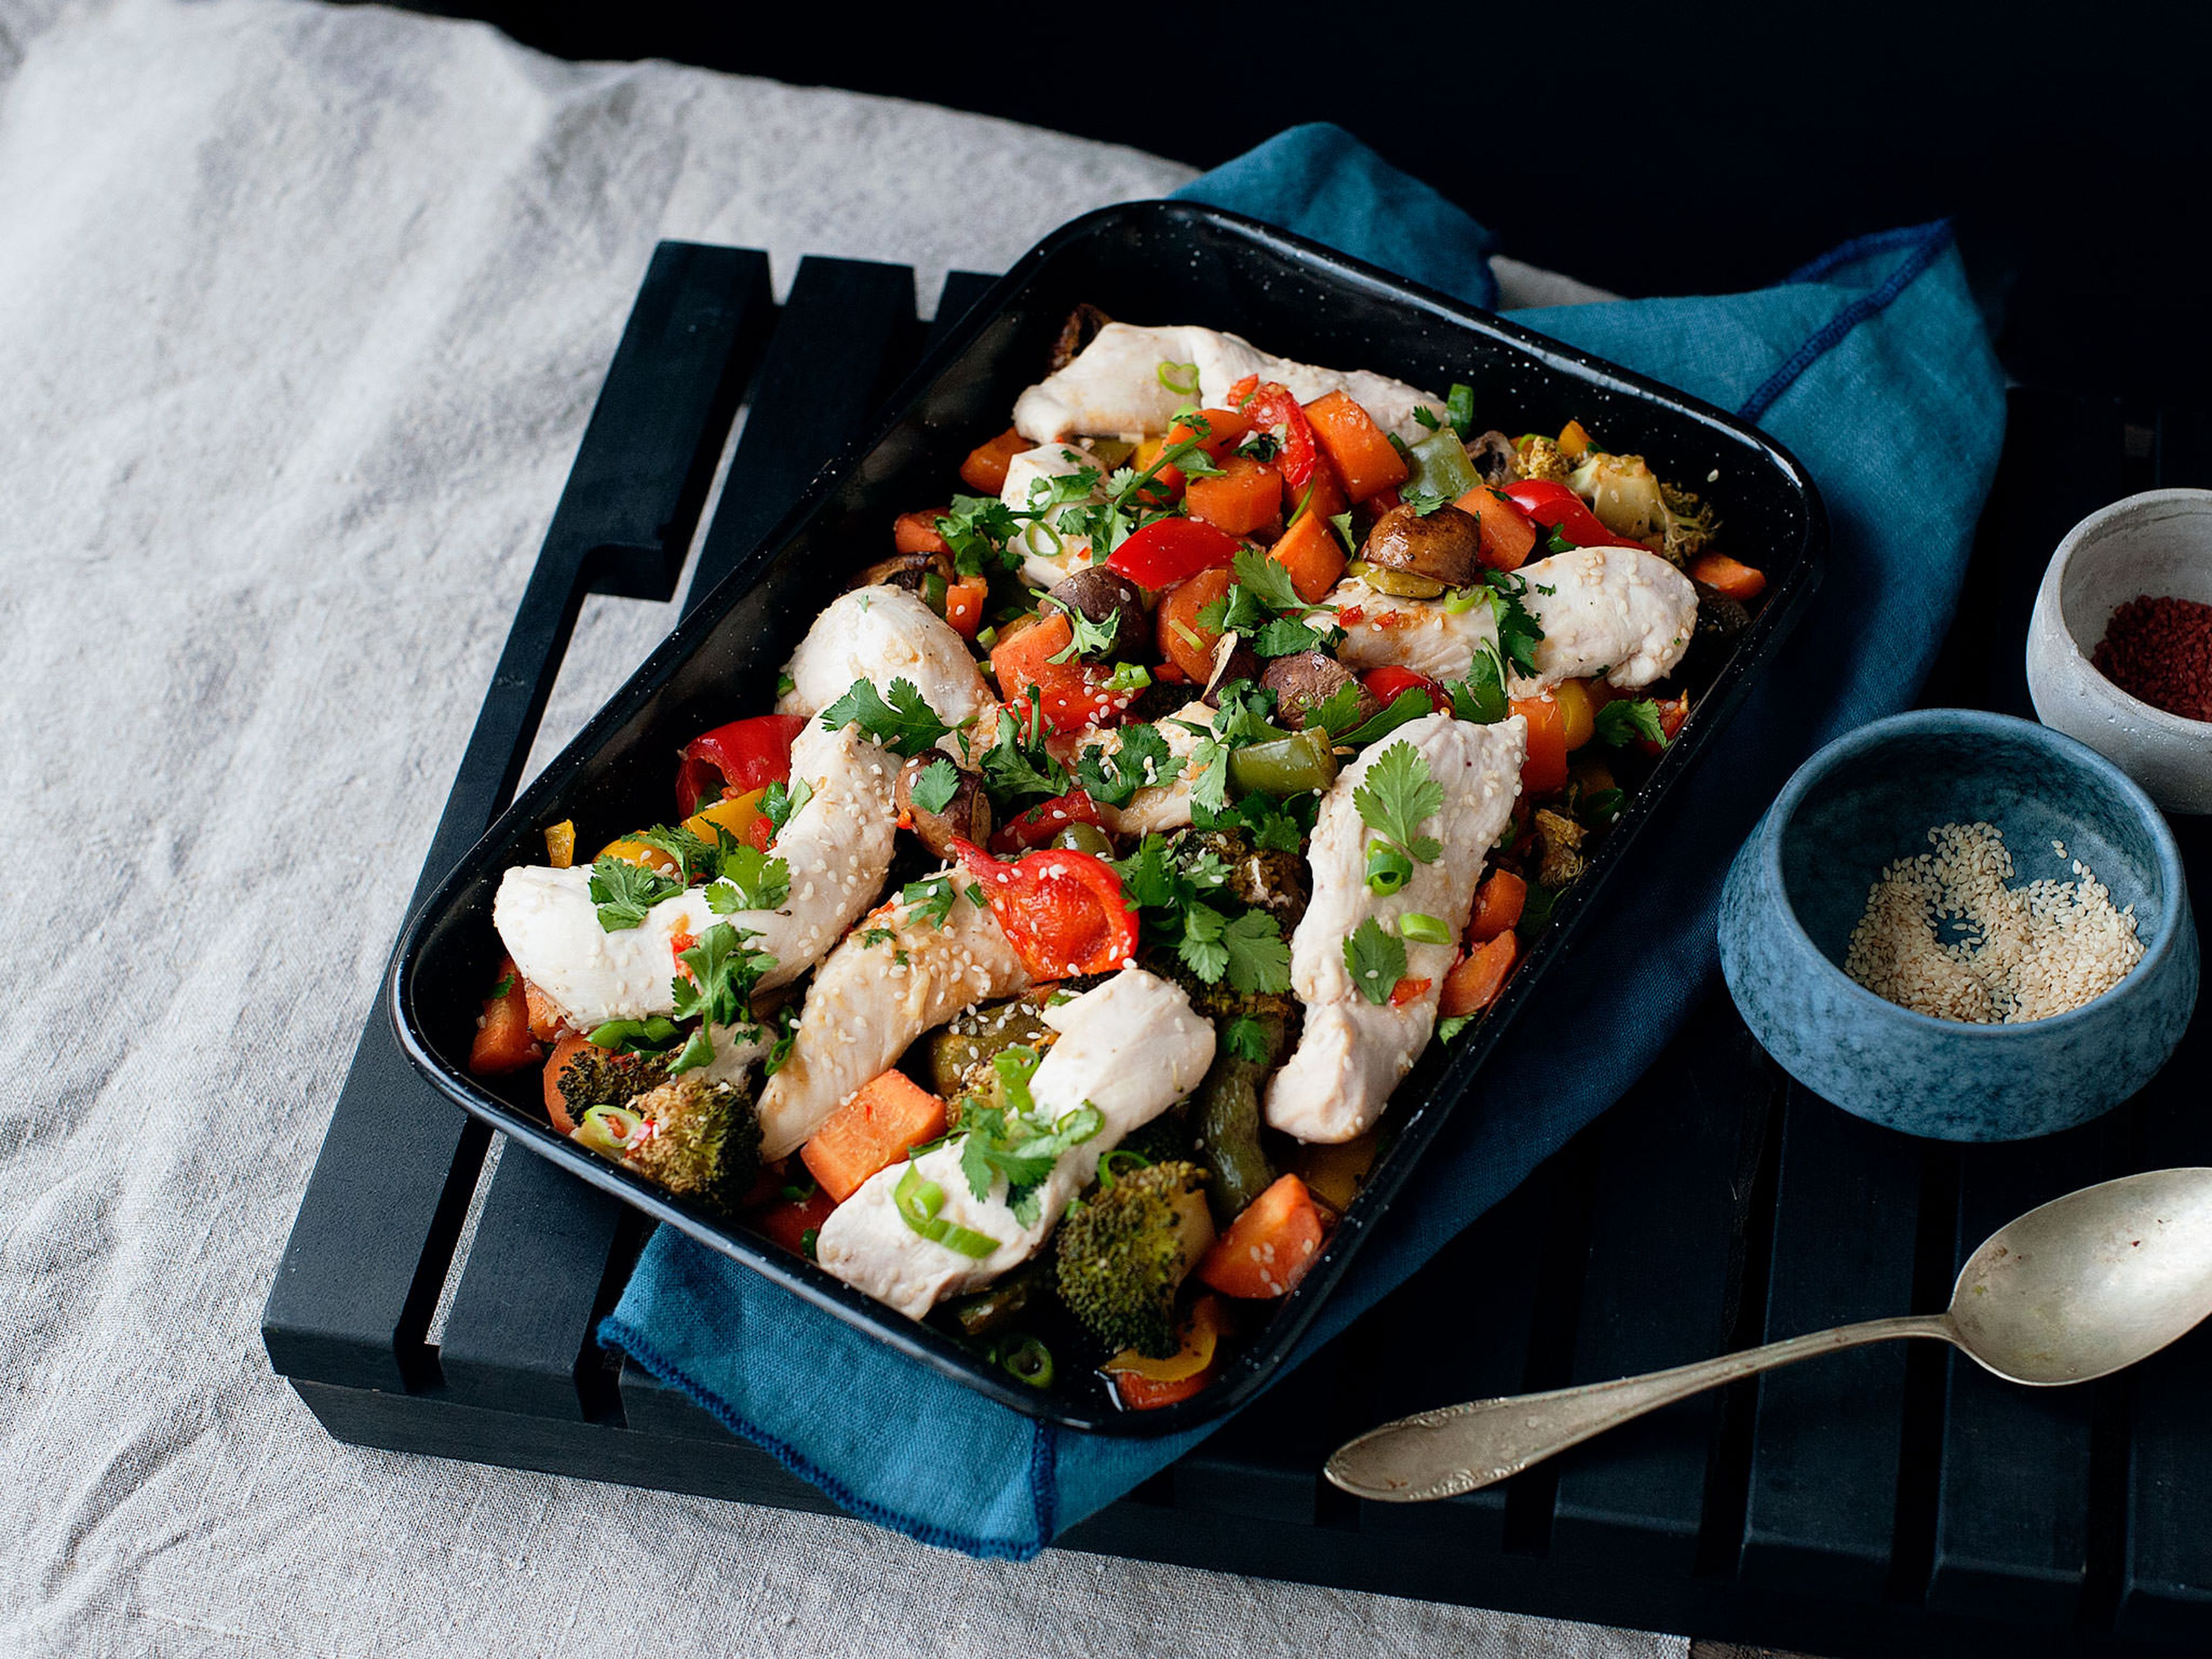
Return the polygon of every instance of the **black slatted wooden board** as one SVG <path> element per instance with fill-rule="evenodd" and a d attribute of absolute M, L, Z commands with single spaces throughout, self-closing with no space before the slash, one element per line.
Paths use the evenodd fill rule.
<path fill-rule="evenodd" d="M 1295 1579 L 1844 1654 L 2033 1655 L 2205 1650 L 2212 1633 L 2212 1332 L 2200 1332 L 2127 1377 L 2076 1392 L 2008 1390 L 1929 1344 L 1858 1350 L 1676 1407 L 1490 1492 L 1430 1506 L 1358 1505 L 1321 1480 L 1321 1460 L 1343 1437 L 1398 1414 L 1461 1399 L 1600 1377 L 1943 1300 L 1960 1253 L 2012 1213 L 2100 1173 L 2212 1159 L 2203 1078 L 2212 1063 L 2212 1019 L 2201 1012 L 2182 1056 L 2136 1101 L 2087 1130 L 2028 1146 L 1950 1149 L 1858 1124 L 1781 1078 L 1716 990 L 1644 1082 L 1352 1329 L 1163 1476 L 1070 1532 L 1068 1546 Z M 270 1359 L 333 1434 L 352 1442 L 805 1510 L 832 1505 L 685 1397 L 632 1370 L 611 1371 L 588 1337 L 633 1262 L 644 1228 L 622 1207 L 532 1157 L 501 1158 L 456 1277 L 452 1261 L 488 1140 L 396 1053 L 380 1009 L 368 1021 L 264 1316 Z M 427 860 L 422 892 L 509 799 L 585 593 L 671 598 L 744 392 L 747 413 L 689 592 L 693 602 L 743 558 L 915 361 L 927 337 L 903 267 L 808 258 L 776 308 L 760 254 L 669 243 L 647 271 Z M 2212 484 L 2212 415 L 2021 390 L 1961 608 L 1925 701 L 2026 711 L 2020 647 L 2034 584 L 2057 536 L 2087 509 L 2153 483 Z M 2212 891 L 2212 825 L 2179 825 L 2200 894 Z M 955 272 L 939 301 L 938 331 L 991 279 Z M 447 1278 L 453 1292 L 439 1343 L 427 1331 Z"/>

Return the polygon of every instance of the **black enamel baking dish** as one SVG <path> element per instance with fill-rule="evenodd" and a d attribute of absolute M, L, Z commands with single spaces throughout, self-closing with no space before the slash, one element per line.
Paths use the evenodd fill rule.
<path fill-rule="evenodd" d="M 1751 678 L 1771 656 L 1817 585 L 1827 535 L 1822 507 L 1805 471 L 1780 447 L 1718 410 L 1295 236 L 1212 207 L 1153 201 L 1105 209 L 1070 222 L 1025 255 L 902 386 L 874 431 L 824 470 L 778 528 L 694 611 L 501 817 L 412 919 L 397 958 L 390 1002 L 402 1046 L 439 1088 L 506 1135 L 914 1358 L 1019 1412 L 1079 1430 L 1148 1437 L 1184 1431 L 1249 1400 L 1282 1364 L 1515 1018 L 1576 939 L 1593 895 L 1624 860 L 1654 807 L 1709 748 Z M 1688 722 L 1630 803 L 1487 1018 L 1445 1050 L 1432 1044 L 1393 1103 L 1395 1137 L 1305 1279 L 1255 1328 L 1202 1393 L 1157 1411 L 1121 1412 L 1102 1378 L 1071 1365 L 1048 1392 L 1020 1382 L 950 1335 L 890 1311 L 742 1225 L 684 1201 L 565 1139 L 546 1122 L 535 1073 L 492 1081 L 471 1076 L 464 1065 L 480 1000 L 500 956 L 489 913 L 502 871 L 543 860 L 544 827 L 572 818 L 585 847 L 665 816 L 674 750 L 699 731 L 769 708 L 780 665 L 851 573 L 881 556 L 894 514 L 942 500 L 969 448 L 1004 428 L 1016 394 L 1042 375 L 1054 337 L 1081 301 L 1130 322 L 1202 324 L 1237 332 L 1279 356 L 1378 371 L 1433 389 L 1470 382 L 1480 421 L 1510 432 L 1556 429 L 1578 417 L 1617 452 L 1644 453 L 1662 477 L 1705 481 L 1727 526 L 1725 546 L 1770 575 L 1765 605 L 1694 698 Z"/>

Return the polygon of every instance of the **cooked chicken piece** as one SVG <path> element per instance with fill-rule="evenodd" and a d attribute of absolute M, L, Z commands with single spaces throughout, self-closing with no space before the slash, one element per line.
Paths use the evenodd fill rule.
<path fill-rule="evenodd" d="M 1338 609 L 1335 619 L 1347 635 L 1335 653 L 1342 663 L 1359 672 L 1387 665 L 1402 666 L 1443 682 L 1466 678 L 1478 651 L 1495 644 L 1499 635 L 1491 605 L 1482 602 L 1456 612 L 1448 611 L 1441 599 L 1408 599 L 1382 593 L 1355 578 L 1341 581 L 1325 601 Z"/>
<path fill-rule="evenodd" d="M 1051 1121 L 1088 1103 L 1105 1121 L 1097 1133 L 1063 1155 L 1039 1191 L 1037 1219 L 1024 1225 L 1007 1206 L 1005 1178 L 996 1177 L 987 1196 L 976 1199 L 962 1171 L 960 1139 L 877 1174 L 830 1216 L 817 1236 L 817 1259 L 831 1273 L 916 1319 L 944 1297 L 979 1287 L 1036 1255 L 1075 1194 L 1090 1182 L 1105 1152 L 1195 1088 L 1212 1060 L 1216 1042 L 1212 1025 L 1193 1011 L 1182 988 L 1132 968 L 1042 1016 L 1061 1036 L 1040 1061 L 1029 1085 L 1040 1115 Z M 920 1236 L 898 1212 L 893 1194 L 909 1168 L 943 1190 L 939 1218 L 998 1241 L 998 1248 L 977 1260 Z"/>
<path fill-rule="evenodd" d="M 994 701 L 979 667 L 959 634 L 916 595 L 903 589 L 879 584 L 842 594 L 820 614 L 785 667 L 793 687 L 777 700 L 776 713 L 812 717 L 846 694 L 856 680 L 866 678 L 887 698 L 893 680 L 908 679 L 939 718 L 951 726 L 985 711 Z"/>
<path fill-rule="evenodd" d="M 1058 531 L 1056 522 L 1065 507 L 1049 509 L 1045 527 L 1031 522 L 1016 536 L 1013 544 L 1024 554 L 1023 578 L 1033 585 L 1048 589 L 1089 562 L 1090 543 L 1087 538 Z M 1010 507 L 1029 509 L 1031 485 L 1039 479 L 1074 475 L 1087 469 L 1103 471 L 1097 459 L 1078 448 L 1055 441 L 1018 454 L 1011 459 L 1000 500 Z M 1086 499 L 1103 500 L 1103 490 L 1094 487 Z"/>
<path fill-rule="evenodd" d="M 701 936 L 719 921 L 757 933 L 748 945 L 776 958 L 760 981 L 761 989 L 787 982 L 811 969 L 882 889 L 894 848 L 896 758 L 851 727 L 831 732 L 811 722 L 793 743 L 793 776 L 809 784 L 812 794 L 788 820 L 770 849 L 789 868 L 790 892 L 781 908 L 717 915 L 708 907 L 707 887 L 694 887 L 653 906 L 639 927 L 608 932 L 602 927 L 590 893 L 591 869 L 525 866 L 507 870 L 494 904 L 494 924 L 525 978 L 552 1001 L 572 1026 L 586 1031 L 608 1019 L 672 1013 L 676 935 Z"/>
<path fill-rule="evenodd" d="M 1014 410 L 1014 424 L 1022 435 L 1042 445 L 1082 435 L 1146 436 L 1166 433 L 1177 410 L 1194 402 L 1206 407 L 1224 407 L 1231 386 L 1248 374 L 1283 384 L 1303 404 L 1332 391 L 1343 390 L 1386 430 L 1413 444 L 1428 434 L 1413 410 L 1424 408 L 1439 422 L 1447 416 L 1443 402 L 1403 382 L 1365 371 L 1342 372 L 1271 356 L 1235 335 L 1193 325 L 1149 328 L 1110 322 L 1067 367 L 1021 393 Z M 1162 364 L 1196 365 L 1199 388 L 1194 399 L 1177 370 L 1169 372 L 1185 389 L 1175 390 L 1160 376 Z"/>
<path fill-rule="evenodd" d="M 1352 1139 L 1372 1125 L 1432 1034 L 1443 979 L 1452 963 L 1456 946 L 1406 940 L 1407 979 L 1424 988 L 1400 1006 L 1370 1001 L 1353 982 L 1344 942 L 1370 917 L 1396 937 L 1399 917 L 1411 911 L 1440 919 L 1455 941 L 1465 932 L 1486 855 L 1510 819 L 1526 748 L 1527 725 L 1520 716 L 1480 726 L 1438 713 L 1409 723 L 1345 769 L 1323 799 L 1309 850 L 1314 894 L 1290 946 L 1292 986 L 1306 1009 L 1300 1045 L 1268 1085 L 1264 1109 L 1269 1124 L 1303 1140 L 1334 1143 Z M 1363 821 L 1352 795 L 1377 761 L 1401 741 L 1412 744 L 1443 792 L 1443 805 L 1418 827 L 1443 843 L 1437 860 L 1420 865 L 1398 893 L 1379 896 L 1366 884 L 1366 856 L 1375 834 Z"/>
<path fill-rule="evenodd" d="M 1195 699 L 1157 724 L 1171 755 L 1170 771 L 1164 782 L 1140 787 L 1112 819 L 1117 833 L 1130 836 L 1168 832 L 1192 823 L 1191 795 L 1194 770 L 1188 765 L 1201 739 L 1186 723 L 1211 727 L 1216 711 Z M 1119 751 L 1122 736 L 1119 729 L 1095 733 L 1096 744 L 1111 753 Z M 1091 746 L 1095 737 L 1085 737 L 1081 746 Z"/>
<path fill-rule="evenodd" d="M 1690 580 L 1666 560 L 1638 548 L 1615 547 L 1576 549 L 1527 564 L 1519 573 L 1528 584 L 1522 600 L 1545 633 L 1534 653 L 1540 679 L 1547 684 L 1600 673 L 1615 688 L 1638 689 L 1666 675 L 1680 661 L 1696 629 L 1697 594 Z"/>
<path fill-rule="evenodd" d="M 940 927 L 896 896 L 880 907 L 829 955 L 806 994 L 793 1047 L 783 1065 L 768 1082 L 760 1103 L 764 1157 L 779 1158 L 793 1151 L 862 1085 L 890 1068 L 917 1038 L 979 1002 L 1012 996 L 1029 988 L 1031 978 L 988 908 L 967 896 L 969 879 L 956 868 L 944 872 L 953 882 L 954 901 Z"/>

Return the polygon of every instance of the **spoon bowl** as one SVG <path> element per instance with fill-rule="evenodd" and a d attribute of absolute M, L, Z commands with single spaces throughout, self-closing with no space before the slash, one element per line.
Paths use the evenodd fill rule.
<path fill-rule="evenodd" d="M 2160 1350 L 2212 1315 L 2212 1169 L 2173 1169 L 2146 1172 L 2078 1190 L 2029 1212 L 2001 1229 L 1974 1252 L 1959 1275 L 1948 1311 L 1956 1345 L 1993 1373 L 2021 1384 L 2051 1386 L 2091 1380 L 2124 1368 Z"/>
<path fill-rule="evenodd" d="M 2154 1354 L 2212 1315 L 2212 1168 L 2153 1170 L 2083 1188 L 2025 1213 L 1992 1235 L 1966 1261 L 1945 1313 L 1873 1321 L 1795 1338 L 1672 1370 L 1530 1395 L 1474 1401 L 1387 1423 L 1341 1446 L 1325 1466 L 1334 1484 L 1364 1498 L 1404 1503 L 1449 1497 L 1494 1483 L 1621 1423 L 1711 1387 L 1839 1349 L 1913 1336 L 1949 1341 L 1998 1376 L 2032 1386 L 2055 1386 L 2100 1378 Z"/>

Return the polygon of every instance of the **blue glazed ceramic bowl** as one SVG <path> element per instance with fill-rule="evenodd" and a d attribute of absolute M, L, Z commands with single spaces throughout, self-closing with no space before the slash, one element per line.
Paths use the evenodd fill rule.
<path fill-rule="evenodd" d="M 1814 1092 L 1861 1117 L 1917 1135 L 1966 1142 L 2045 1135 L 2091 1120 L 2132 1095 L 2163 1066 L 2181 1039 L 2198 995 L 2199 947 L 2179 852 L 2170 830 L 2145 792 L 2105 757 L 2070 738 L 2025 720 L 1976 711 L 1941 709 L 1912 712 L 1873 724 L 1822 749 L 1795 775 L 1733 862 L 1723 896 L 1718 936 L 1724 976 L 1750 1030 L 1785 1069 Z M 1941 824 L 1978 821 L 1998 827 L 2015 864 L 2014 884 L 2073 873 L 2051 846 L 2058 840 L 2110 890 L 2116 907 L 2133 905 L 2145 956 L 2112 990 L 2083 1007 L 2040 1021 L 1984 1026 L 1937 1019 L 1890 1003 L 1850 980 L 1840 965 L 1873 883 L 1891 861 L 1929 850 L 1928 830 Z"/>

